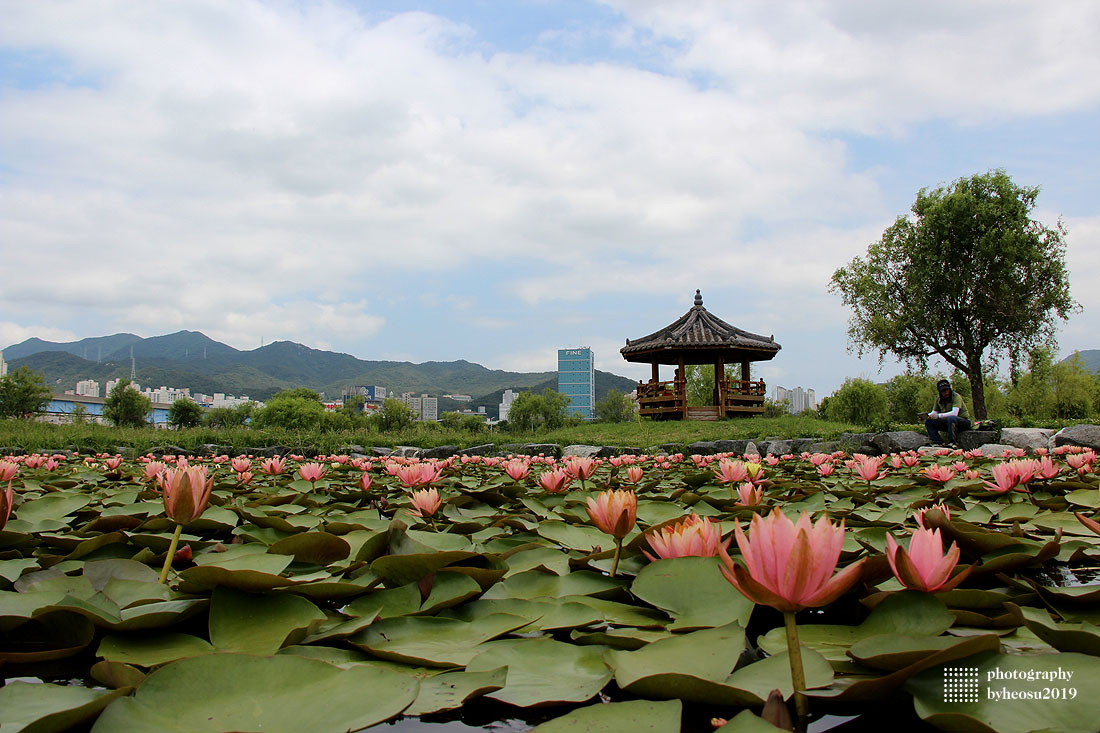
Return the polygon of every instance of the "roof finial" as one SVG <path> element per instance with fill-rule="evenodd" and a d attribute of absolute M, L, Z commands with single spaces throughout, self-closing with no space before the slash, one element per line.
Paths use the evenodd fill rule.
<path fill-rule="evenodd" d="M 694 300 L 694 305 L 697 307 L 701 307 L 703 302 L 701 294 L 699 289 L 697 289 Z"/>

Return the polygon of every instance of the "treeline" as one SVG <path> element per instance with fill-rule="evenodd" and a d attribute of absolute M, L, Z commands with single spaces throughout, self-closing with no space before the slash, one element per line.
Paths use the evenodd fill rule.
<path fill-rule="evenodd" d="M 1012 370 L 1007 380 L 988 374 L 983 379 L 988 417 L 1008 425 L 1032 426 L 1040 424 L 1086 419 L 1100 416 L 1100 372 L 1089 371 L 1077 354 L 1065 361 L 1054 363 L 1050 350 L 1041 347 L 1030 352 L 1026 371 Z M 848 379 L 837 391 L 820 402 L 818 412 L 821 417 L 878 428 L 923 423 L 923 414 L 931 410 L 936 400 L 936 381 L 947 378 L 970 407 L 971 386 L 965 375 L 956 371 L 950 375 L 909 373 L 897 376 L 880 385 L 865 379 Z"/>

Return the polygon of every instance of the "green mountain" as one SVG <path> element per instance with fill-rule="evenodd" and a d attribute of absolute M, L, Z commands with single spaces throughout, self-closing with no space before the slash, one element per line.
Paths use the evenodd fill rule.
<path fill-rule="evenodd" d="M 197 332 L 181 331 L 171 334 L 145 339 L 127 333 L 66 343 L 54 343 L 32 338 L 4 349 L 4 355 L 14 368 L 25 365 L 43 374 L 49 386 L 56 391 L 74 388 L 79 379 L 96 379 L 102 386 L 107 380 L 131 376 L 131 349 L 138 382 L 145 387 L 176 386 L 207 394 L 223 392 L 265 401 L 280 390 L 304 386 L 337 398 L 345 387 L 356 385 L 380 385 L 393 394 L 408 392 L 432 394 L 459 393 L 481 396 L 469 403 L 440 398 L 440 411 L 485 407 L 488 414 L 495 415 L 503 390 L 556 388 L 556 372 L 520 373 L 495 370 L 467 361 L 413 363 L 363 360 L 350 355 L 314 349 L 288 341 L 275 342 L 250 351 L 240 351 Z M 628 392 L 636 386 L 632 380 L 599 370 L 596 374 L 597 400 L 613 388 Z"/>
<path fill-rule="evenodd" d="M 1100 370 L 1100 350 L 1086 350 L 1075 352 L 1080 358 L 1086 370 L 1095 373 Z M 1061 361 L 1066 362 L 1073 358 L 1074 354 L 1072 354 Z"/>

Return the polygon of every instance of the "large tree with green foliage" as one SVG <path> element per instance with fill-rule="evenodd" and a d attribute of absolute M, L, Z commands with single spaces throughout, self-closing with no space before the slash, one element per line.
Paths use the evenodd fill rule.
<path fill-rule="evenodd" d="M 508 423 L 511 428 L 521 431 L 530 432 L 537 430 L 551 430 L 563 427 L 568 417 L 567 408 L 570 402 L 568 397 L 547 387 L 541 395 L 530 392 L 520 392 L 514 399 L 508 413 Z"/>
<path fill-rule="evenodd" d="M 52 398 L 51 392 L 45 384 L 42 376 L 25 366 L 21 366 L 0 379 L 0 417 L 25 417 L 41 411 L 48 405 Z"/>
<path fill-rule="evenodd" d="M 595 409 L 596 419 L 602 422 L 618 423 L 635 421 L 637 412 L 634 401 L 627 395 L 616 389 L 610 389 L 602 400 L 596 402 Z"/>
<path fill-rule="evenodd" d="M 150 399 L 132 387 L 129 379 L 120 381 L 105 399 L 103 410 L 104 417 L 114 425 L 118 427 L 143 427 L 146 423 L 147 417 L 153 408 Z"/>
<path fill-rule="evenodd" d="M 168 417 L 168 421 L 171 426 L 178 429 L 198 426 L 203 421 L 204 413 L 204 408 L 192 400 L 184 398 L 175 400 L 169 408 Z"/>
<path fill-rule="evenodd" d="M 983 372 L 1005 354 L 1014 360 L 1037 344 L 1054 342 L 1055 317 L 1065 319 L 1078 305 L 1072 300 L 1065 260 L 1065 230 L 1060 222 L 1052 229 L 1030 218 L 1040 189 L 1017 186 L 1003 170 L 958 179 L 948 187 L 920 190 L 909 217 L 899 217 L 868 250 L 865 258 L 856 258 L 833 274 L 831 287 L 854 310 L 849 325 L 849 339 L 861 354 L 876 350 L 881 360 L 889 352 L 909 365 L 925 368 L 930 357 L 938 356 L 968 377 L 975 417 L 986 418 Z"/>

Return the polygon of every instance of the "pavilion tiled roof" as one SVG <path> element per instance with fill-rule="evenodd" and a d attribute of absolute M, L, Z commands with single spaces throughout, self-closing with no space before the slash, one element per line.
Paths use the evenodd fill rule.
<path fill-rule="evenodd" d="M 710 313 L 703 307 L 701 294 L 697 289 L 693 307 L 682 317 L 659 331 L 635 340 L 627 339 L 626 346 L 619 350 L 623 356 L 658 349 L 731 349 L 771 353 L 760 357 L 769 360 L 781 347 L 772 336 L 767 337 L 742 330 L 731 325 Z"/>

